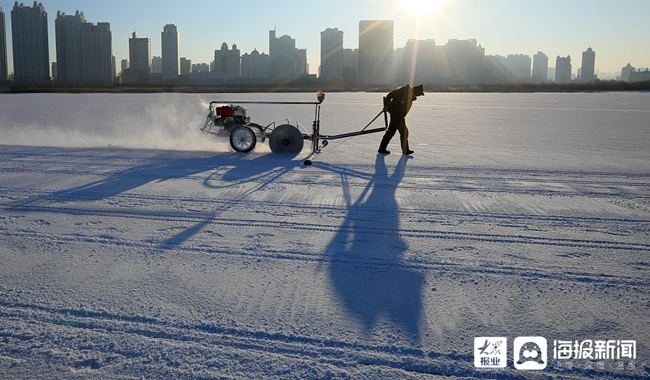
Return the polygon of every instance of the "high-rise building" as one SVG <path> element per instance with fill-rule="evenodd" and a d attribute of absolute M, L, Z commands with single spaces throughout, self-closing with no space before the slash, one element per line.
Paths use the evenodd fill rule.
<path fill-rule="evenodd" d="M 0 6 L 0 84 L 8 80 L 8 65 L 7 61 L 6 38 L 6 33 L 5 16 Z"/>
<path fill-rule="evenodd" d="M 480 45 L 478 45 L 476 39 L 462 40 L 450 39 L 444 47 L 444 54 L 446 57 L 448 72 L 447 79 L 453 83 L 479 83 L 483 78 L 483 70 L 485 53 L 485 49 Z"/>
<path fill-rule="evenodd" d="M 647 67 L 644 72 L 642 69 L 629 73 L 628 78 L 628 82 L 643 82 L 650 81 L 650 71 Z"/>
<path fill-rule="evenodd" d="M 394 39 L 394 21 L 390 20 L 363 20 L 359 22 L 359 69 L 358 74 L 361 84 L 387 84 L 393 81 L 391 74 Z"/>
<path fill-rule="evenodd" d="M 400 78 L 401 82 L 414 84 L 425 83 L 433 83 L 444 77 L 443 69 L 445 65 L 441 61 L 440 48 L 436 46 L 435 40 L 431 39 L 425 40 L 416 40 L 412 39 L 408 40 L 404 48 L 404 56 L 400 63 Z"/>
<path fill-rule="evenodd" d="M 67 15 L 59 11 L 55 20 L 57 66 L 57 80 L 65 84 L 90 85 L 112 83 L 113 77 L 112 35 L 109 23 L 98 23 L 94 25 L 86 21 L 84 13 L 77 10 L 75 15 Z"/>
<path fill-rule="evenodd" d="M 358 49 L 348 49 L 343 49 L 343 81 L 346 83 L 356 83 L 358 79 L 358 59 L 359 55 Z"/>
<path fill-rule="evenodd" d="M 80 84 L 82 80 L 81 30 L 81 25 L 86 22 L 84 14 L 77 10 L 75 15 L 67 15 L 58 11 L 55 21 L 56 50 L 57 64 L 57 74 L 56 76 L 58 80 L 67 84 Z"/>
<path fill-rule="evenodd" d="M 129 39 L 129 60 L 131 69 L 138 70 L 146 74 L 151 73 L 151 40 L 148 38 L 137 38 L 137 32 L 133 31 L 132 38 Z"/>
<path fill-rule="evenodd" d="M 163 63 L 162 57 L 157 56 L 153 56 L 152 58 L 151 67 L 151 71 L 152 73 L 161 74 L 162 72 L 162 61 Z"/>
<path fill-rule="evenodd" d="M 511 83 L 513 79 L 511 74 L 507 67 L 507 58 L 503 56 L 499 55 L 484 55 L 483 76 L 483 81 L 486 83 Z"/>
<path fill-rule="evenodd" d="M 636 70 L 629 62 L 626 66 L 621 69 L 621 81 L 628 81 L 629 77 L 630 74 L 636 71 Z"/>
<path fill-rule="evenodd" d="M 231 50 L 229 50 L 227 43 L 223 42 L 221 49 L 214 52 L 215 64 L 214 71 L 219 74 L 227 74 L 235 77 L 239 77 L 241 73 L 241 57 L 240 50 L 238 49 L 236 44 L 233 44 Z"/>
<path fill-rule="evenodd" d="M 271 66 L 271 77 L 278 81 L 287 82 L 307 73 L 307 68 L 306 49 L 297 49 L 295 46 L 295 39 L 285 34 L 277 39 L 275 30 L 269 31 L 269 55 Z"/>
<path fill-rule="evenodd" d="M 114 66 L 112 50 L 112 34 L 109 22 L 98 22 L 97 24 L 87 23 L 82 30 L 82 47 L 86 46 L 84 54 L 85 62 L 91 67 L 86 69 L 89 83 L 106 84 L 112 83 L 114 78 Z"/>
<path fill-rule="evenodd" d="M 167 24 L 161 33 L 162 49 L 162 81 L 173 81 L 177 80 L 180 73 L 180 54 L 179 33 L 176 25 L 171 24 Z"/>
<path fill-rule="evenodd" d="M 183 76 L 189 76 L 189 74 L 193 71 L 191 70 L 192 66 L 191 59 L 188 59 L 184 57 L 180 57 L 180 75 Z"/>
<path fill-rule="evenodd" d="M 246 53 L 241 58 L 241 78 L 248 83 L 257 83 L 262 84 L 270 78 L 270 59 L 268 55 L 264 53 L 259 53 L 255 48 L 250 54 Z"/>
<path fill-rule="evenodd" d="M 338 28 L 333 29 L 329 28 L 322 32 L 321 33 L 321 57 L 320 78 L 327 80 L 332 79 L 341 79 L 343 76 L 343 31 L 339 31 Z"/>
<path fill-rule="evenodd" d="M 0 84 L 8 80 L 8 66 L 7 62 L 6 39 L 6 33 L 5 16 L 0 6 Z"/>
<path fill-rule="evenodd" d="M 595 53 L 590 46 L 587 50 L 582 53 L 582 63 L 580 81 L 585 82 L 591 82 L 596 79 L 595 74 Z"/>
<path fill-rule="evenodd" d="M 521 54 L 509 54 L 506 58 L 506 67 L 512 76 L 513 80 L 516 82 L 528 81 L 531 77 L 531 60 L 530 56 Z"/>
<path fill-rule="evenodd" d="M 150 81 L 151 67 L 151 40 L 148 38 L 137 38 L 137 32 L 133 31 L 132 38 L 129 39 L 129 68 L 122 71 L 121 83 L 145 83 Z"/>
<path fill-rule="evenodd" d="M 569 83 L 571 80 L 572 67 L 571 64 L 571 56 L 563 57 L 557 56 L 556 60 L 555 81 L 557 83 Z"/>
<path fill-rule="evenodd" d="M 538 83 L 547 81 L 548 69 L 548 58 L 543 52 L 539 51 L 533 56 L 533 62 L 532 81 Z"/>
<path fill-rule="evenodd" d="M 16 1 L 11 13 L 12 29 L 12 37 L 14 68 L 14 79 L 16 83 L 29 84 L 42 84 L 50 81 L 50 68 L 48 38 L 47 15 L 42 4 L 35 1 L 33 7 L 27 7 L 22 3 Z"/>
<path fill-rule="evenodd" d="M 209 64 L 205 63 L 198 63 L 196 64 L 192 64 L 192 73 L 205 73 L 209 72 Z"/>

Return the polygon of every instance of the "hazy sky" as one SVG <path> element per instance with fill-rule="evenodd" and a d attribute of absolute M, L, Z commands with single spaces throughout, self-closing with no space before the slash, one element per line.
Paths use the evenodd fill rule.
<path fill-rule="evenodd" d="M 208 63 L 213 60 L 214 50 L 219 49 L 222 43 L 236 44 L 243 54 L 253 50 L 268 53 L 268 31 L 275 28 L 278 36 L 289 35 L 296 40 L 296 48 L 306 48 L 311 73 L 317 73 L 320 60 L 320 32 L 329 27 L 344 31 L 344 48 L 358 48 L 358 24 L 360 20 L 391 19 L 395 21 L 394 48 L 403 47 L 408 39 L 435 39 L 438 45 L 443 45 L 450 39 L 476 39 L 488 55 L 526 54 L 531 56 L 542 50 L 549 58 L 549 65 L 554 67 L 556 56 L 571 56 L 574 72 L 581 66 L 581 53 L 590 47 L 596 52 L 596 69 L 603 73 L 618 71 L 629 62 L 636 67 L 650 67 L 650 45 L 647 39 L 650 34 L 650 0 L 426 0 L 419 3 L 438 5 L 416 11 L 418 0 L 334 0 L 312 1 L 266 0 L 252 1 L 190 0 L 41 0 L 48 14 L 51 61 L 56 58 L 54 25 L 57 9 L 72 15 L 77 10 L 83 11 L 88 22 L 110 22 L 113 36 L 113 48 L 117 63 L 128 57 L 128 40 L 135 27 L 139 37 L 152 38 L 152 56 L 161 56 L 161 34 L 164 25 L 170 22 L 177 25 L 180 35 L 180 54 L 196 63 Z M 6 18 L 9 60 L 12 67 L 10 13 L 15 1 L 0 0 Z M 33 6 L 33 1 L 26 1 L 25 5 Z"/>

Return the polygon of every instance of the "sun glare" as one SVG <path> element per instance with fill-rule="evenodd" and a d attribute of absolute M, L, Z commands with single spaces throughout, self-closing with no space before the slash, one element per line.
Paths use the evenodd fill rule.
<path fill-rule="evenodd" d="M 405 8 L 411 12 L 420 14 L 424 13 L 428 13 L 439 9 L 440 4 L 445 0 L 403 0 L 403 4 Z"/>

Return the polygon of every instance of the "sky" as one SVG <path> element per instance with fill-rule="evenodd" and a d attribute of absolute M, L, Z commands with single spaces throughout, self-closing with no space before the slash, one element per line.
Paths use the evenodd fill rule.
<path fill-rule="evenodd" d="M 596 53 L 596 70 L 602 74 L 619 72 L 628 63 L 637 68 L 650 67 L 650 46 L 647 41 L 650 30 L 650 0 L 379 0 L 275 1 L 169 0 L 41 0 L 48 15 L 49 40 L 51 62 L 56 60 L 54 22 L 58 10 L 72 15 L 77 10 L 84 12 L 87 22 L 110 22 L 113 39 L 113 50 L 119 70 L 119 61 L 128 58 L 128 40 L 135 29 L 140 37 L 151 38 L 153 56 L 161 56 L 161 33 L 165 24 L 176 24 L 180 34 L 180 54 L 196 63 L 209 63 L 224 41 L 231 47 L 235 43 L 242 54 L 257 50 L 268 54 L 268 31 L 275 29 L 278 36 L 288 35 L 295 39 L 297 48 L 306 48 L 310 73 L 317 74 L 320 60 L 320 33 L 330 27 L 344 31 L 344 48 L 357 48 L 359 20 L 394 20 L 394 48 L 404 47 L 408 39 L 435 39 L 437 45 L 443 45 L 450 39 L 476 39 L 488 55 L 526 54 L 532 57 L 539 50 L 549 56 L 549 66 L 554 67 L 556 56 L 571 56 L 574 74 L 581 65 L 582 52 L 591 47 Z M 5 13 L 10 72 L 12 68 L 11 37 L 11 11 L 15 1 L 0 0 L 0 5 Z M 25 1 L 26 6 L 32 6 L 34 1 Z"/>

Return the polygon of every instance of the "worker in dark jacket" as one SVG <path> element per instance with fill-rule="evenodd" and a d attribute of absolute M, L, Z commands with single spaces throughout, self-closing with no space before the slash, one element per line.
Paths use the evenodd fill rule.
<path fill-rule="evenodd" d="M 409 149 L 408 140 L 408 129 L 406 125 L 405 118 L 412 106 L 412 102 L 416 100 L 418 96 L 424 96 L 423 85 L 416 86 L 406 85 L 389 93 L 384 99 L 384 106 L 391 117 L 389 125 L 383 137 L 379 147 L 378 153 L 383 154 L 391 153 L 386 149 L 390 141 L 397 131 L 399 131 L 402 151 L 403 155 L 409 155 L 415 152 Z"/>

